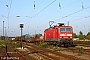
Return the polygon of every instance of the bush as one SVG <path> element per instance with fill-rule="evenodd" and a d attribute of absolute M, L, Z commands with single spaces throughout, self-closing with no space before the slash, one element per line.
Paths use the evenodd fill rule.
<path fill-rule="evenodd" d="M 88 44 L 90 44 L 90 41 L 87 41 Z"/>
<path fill-rule="evenodd" d="M 83 51 L 83 47 L 82 46 L 78 47 L 79 54 L 80 53 L 84 52 Z"/>
<path fill-rule="evenodd" d="M 57 46 L 49 45 L 46 43 L 36 43 L 34 44 L 40 47 L 47 48 L 49 48 L 55 50 L 63 50 L 61 48 Z"/>
<path fill-rule="evenodd" d="M 35 45 L 46 48 L 48 48 L 49 45 L 46 43 L 35 43 Z"/>
<path fill-rule="evenodd" d="M 20 44 L 16 42 L 12 42 L 12 45 L 16 47 L 16 48 L 22 46 Z"/>
<path fill-rule="evenodd" d="M 1 36 L 0 38 L 1 40 L 5 40 L 5 36 Z"/>
<path fill-rule="evenodd" d="M 4 45 L 0 45 L 0 48 L 4 48 Z"/>

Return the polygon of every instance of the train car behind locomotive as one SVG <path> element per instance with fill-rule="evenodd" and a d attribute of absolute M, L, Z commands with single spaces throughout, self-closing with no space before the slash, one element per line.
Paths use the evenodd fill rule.
<path fill-rule="evenodd" d="M 54 43 L 55 41 L 56 44 L 61 46 L 62 45 L 66 46 L 71 45 L 73 45 L 73 30 L 72 26 L 66 26 L 62 23 L 58 23 L 60 24 L 57 26 L 51 27 L 45 30 L 44 33 L 44 41 L 47 42 L 53 42 Z"/>

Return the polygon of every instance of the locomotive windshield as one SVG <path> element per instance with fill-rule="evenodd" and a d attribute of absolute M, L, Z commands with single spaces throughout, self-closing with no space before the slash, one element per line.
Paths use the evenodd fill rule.
<path fill-rule="evenodd" d="M 72 31 L 71 28 L 60 28 L 60 32 L 71 32 Z"/>

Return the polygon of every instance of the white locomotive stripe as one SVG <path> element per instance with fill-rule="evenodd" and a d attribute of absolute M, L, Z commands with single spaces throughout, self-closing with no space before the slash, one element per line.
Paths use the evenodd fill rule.
<path fill-rule="evenodd" d="M 72 36 L 72 34 L 60 34 L 60 36 Z"/>
<path fill-rule="evenodd" d="M 67 36 L 64 34 L 60 34 L 60 36 Z"/>
<path fill-rule="evenodd" d="M 67 34 L 67 36 L 72 36 L 72 34 Z"/>

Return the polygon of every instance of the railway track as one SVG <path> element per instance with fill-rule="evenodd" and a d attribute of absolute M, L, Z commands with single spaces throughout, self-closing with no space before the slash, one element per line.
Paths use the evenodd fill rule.
<path fill-rule="evenodd" d="M 7 49 L 6 47 L 2 49 L 4 50 L 0 50 L 3 52 L 1 54 L 0 52 L 1 56 L 0 54 L 0 60 L 28 60 L 24 57 L 26 56 L 24 56 L 19 52 L 16 50 L 13 49 L 16 47 L 12 46 L 7 46 Z"/>
<path fill-rule="evenodd" d="M 78 53 L 80 51 L 78 51 L 81 47 L 84 54 L 84 52 L 90 53 L 88 52 L 90 52 L 90 45 L 80 44 L 75 44 L 75 46 L 71 47 L 60 47 L 64 50 L 71 51 Z"/>
<path fill-rule="evenodd" d="M 26 48 L 26 51 L 23 51 L 20 53 L 24 52 L 23 55 L 25 56 L 29 56 L 33 58 L 33 60 L 37 60 L 35 59 L 40 60 L 61 60 L 59 59 L 64 60 L 81 60 L 81 58 L 78 58 L 70 55 L 59 53 L 61 52 L 50 50 L 51 49 L 41 48 L 36 46 L 30 43 L 25 43 L 24 41 L 23 45 L 24 43 L 24 48 Z M 30 59 L 29 57 L 28 59 Z M 82 60 L 84 60 L 83 58 Z"/>
<path fill-rule="evenodd" d="M 90 56 L 89 58 L 85 57 L 86 58 L 88 59 L 85 59 L 81 57 L 83 55 L 86 55 L 84 56 L 88 55 L 88 57 L 90 55 L 89 52 L 90 50 L 85 49 L 87 50 L 82 50 L 84 51 L 82 55 L 80 56 L 79 55 L 75 54 L 78 53 L 78 48 L 76 47 L 70 47 L 64 48 L 66 47 L 59 47 L 63 50 L 61 51 L 57 51 L 45 48 L 41 48 L 37 46 L 36 47 L 33 43 L 23 42 L 24 49 L 19 48 L 14 51 L 10 50 L 9 48 L 13 48 L 11 47 L 16 48 L 14 46 L 8 47 L 8 52 L 8 56 L 4 55 L 7 53 L 3 52 L 6 53 L 2 56 L 2 60 L 3 59 L 7 57 L 8 59 L 6 60 L 19 60 L 17 59 L 22 60 L 89 60 L 90 58 Z M 86 44 L 85 47 L 87 47 Z M 19 41 L 18 43 L 20 43 Z M 80 44 L 79 46 L 81 46 Z"/>

